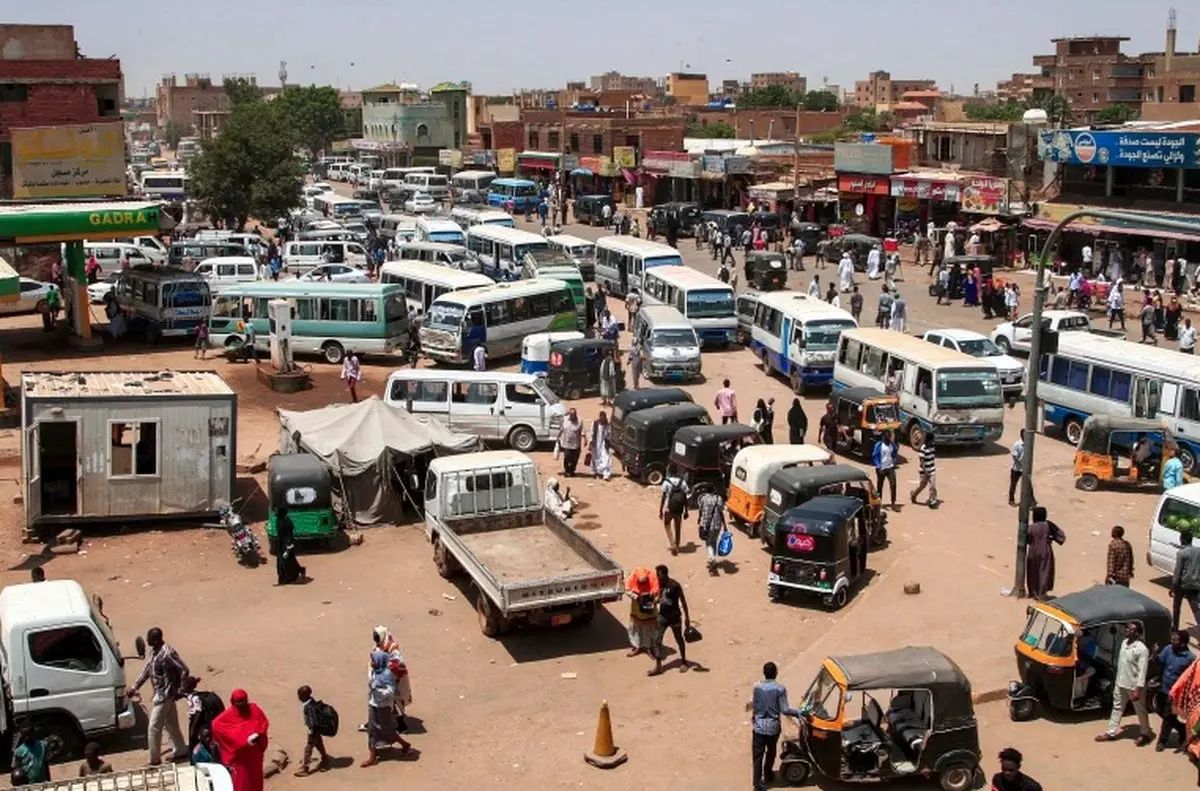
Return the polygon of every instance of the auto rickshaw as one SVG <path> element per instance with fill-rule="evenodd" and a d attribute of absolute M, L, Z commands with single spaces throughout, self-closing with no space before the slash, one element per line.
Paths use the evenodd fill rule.
<path fill-rule="evenodd" d="M 766 500 L 769 478 L 777 471 L 794 467 L 807 467 L 832 463 L 832 455 L 824 448 L 812 444 L 789 445 L 760 444 L 742 448 L 733 459 L 727 499 L 727 508 L 732 521 L 753 537 L 758 535 L 758 526 L 762 519 Z"/>
<path fill-rule="evenodd" d="M 1111 706 L 1119 648 L 1124 639 L 1124 627 L 1129 621 L 1142 624 L 1144 643 L 1150 647 L 1168 645 L 1171 632 L 1171 614 L 1167 608 L 1147 596 L 1121 585 L 1098 585 L 1045 602 L 1035 602 L 1028 607 L 1025 628 L 1014 645 L 1019 680 L 1009 683 L 1009 716 L 1015 721 L 1030 720 L 1035 714 L 1039 703 L 1053 710 L 1068 712 L 1108 710 Z"/>
<path fill-rule="evenodd" d="M 557 331 L 553 332 L 532 333 L 523 337 L 521 353 L 520 372 L 528 374 L 544 374 L 548 371 L 551 346 L 558 341 L 584 338 L 583 333 L 576 331 Z"/>
<path fill-rule="evenodd" d="M 622 441 L 625 419 L 632 413 L 663 404 L 690 403 L 694 400 L 687 391 L 676 387 L 649 387 L 622 391 L 613 398 L 610 419 L 612 424 L 613 454 L 621 459 Z"/>
<path fill-rule="evenodd" d="M 785 289 L 787 277 L 787 261 L 781 252 L 765 251 L 751 251 L 747 253 L 744 268 L 744 282 L 749 286 L 762 291 Z"/>
<path fill-rule="evenodd" d="M 836 390 L 830 394 L 830 401 L 833 405 L 838 433 L 837 450 L 850 455 L 869 456 L 878 438 L 886 431 L 898 432 L 901 424 L 899 417 L 899 397 L 893 394 L 886 394 L 874 388 L 863 386 Z"/>
<path fill-rule="evenodd" d="M 550 347 L 549 364 L 546 383 L 554 393 L 567 400 L 576 400 L 586 394 L 599 392 L 601 362 L 614 348 L 613 342 L 608 340 L 579 338 L 552 342 Z"/>
<path fill-rule="evenodd" d="M 656 485 L 661 484 L 665 476 L 667 464 L 672 452 L 673 437 L 680 427 L 708 425 L 712 422 L 704 406 L 688 402 L 658 405 L 629 414 L 625 419 L 619 443 L 622 449 L 620 456 L 626 474 L 645 484 Z"/>
<path fill-rule="evenodd" d="M 1074 459 L 1074 469 L 1077 488 L 1089 492 L 1098 490 L 1103 483 L 1161 487 L 1162 466 L 1180 451 L 1163 422 L 1154 420 L 1093 415 L 1086 419 L 1082 428 Z M 1143 442 L 1148 443 L 1149 456 L 1139 464 L 1134 459 L 1137 445 Z"/>
<path fill-rule="evenodd" d="M 788 592 L 797 591 L 820 595 L 823 606 L 833 610 L 841 609 L 848 601 L 851 586 L 861 578 L 866 570 L 869 548 L 867 508 L 861 499 L 849 495 L 834 494 L 819 496 L 787 511 L 776 524 L 771 548 L 772 558 L 767 580 L 768 599 L 780 602 Z"/>
<path fill-rule="evenodd" d="M 768 549 L 774 545 L 774 533 L 779 520 L 785 512 L 818 496 L 829 494 L 845 494 L 859 498 L 866 506 L 869 545 L 873 548 L 883 546 L 887 540 L 887 513 L 883 510 L 881 500 L 868 474 L 859 467 L 841 464 L 825 464 L 818 466 L 799 466 L 780 469 L 770 475 L 767 485 L 767 494 L 757 532 Z"/>
<path fill-rule="evenodd" d="M 329 470 L 316 456 L 305 453 L 272 455 L 268 462 L 268 494 L 269 512 L 266 529 L 270 554 L 277 552 L 277 534 L 276 521 L 278 509 L 285 508 L 294 529 L 294 539 L 298 542 L 318 541 L 328 543 L 332 541 L 340 526 L 332 501 L 332 480 Z"/>
<path fill-rule="evenodd" d="M 712 484 L 720 495 L 725 496 L 728 487 L 730 472 L 734 458 L 745 445 L 759 442 L 758 432 L 752 427 L 737 423 L 719 425 L 691 425 L 678 428 L 672 439 L 669 460 L 689 487 L 693 489 L 700 484 Z"/>
<path fill-rule="evenodd" d="M 828 779 L 850 782 L 874 783 L 920 777 L 938 781 L 943 791 L 965 791 L 975 787 L 982 757 L 969 680 L 953 660 L 932 647 L 912 646 L 876 653 L 825 658 L 818 676 L 804 695 L 799 737 L 782 742 L 781 775 L 790 785 L 804 784 L 815 771 Z"/>

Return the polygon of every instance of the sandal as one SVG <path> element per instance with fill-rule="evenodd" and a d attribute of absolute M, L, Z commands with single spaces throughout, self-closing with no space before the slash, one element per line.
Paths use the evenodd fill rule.
<path fill-rule="evenodd" d="M 654 677 L 663 674 L 664 670 L 660 667 L 647 671 L 646 675 L 649 677 Z"/>
<path fill-rule="evenodd" d="M 294 773 L 294 776 L 299 777 L 304 777 L 308 776 L 313 773 L 307 766 L 303 766 Z"/>

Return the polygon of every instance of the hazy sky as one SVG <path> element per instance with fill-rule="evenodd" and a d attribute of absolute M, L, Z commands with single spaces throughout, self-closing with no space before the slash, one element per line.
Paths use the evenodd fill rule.
<path fill-rule="evenodd" d="M 888 69 L 895 78 L 935 78 L 941 88 L 967 93 L 976 81 L 985 91 L 1015 71 L 1032 71 L 1031 56 L 1052 52 L 1051 37 L 1101 34 L 1131 36 L 1126 53 L 1163 49 L 1169 4 L 1150 0 L 1131 4 L 1126 0 L 909 0 L 894 3 L 763 0 L 732 2 L 709 0 L 455 0 L 449 3 L 370 0 L 171 0 L 164 2 L 121 0 L 3 0 L 2 22 L 72 23 L 81 49 L 88 57 L 120 57 L 129 96 L 153 95 L 153 87 L 165 73 L 256 73 L 261 83 L 276 83 L 280 60 L 287 61 L 288 81 L 360 88 L 394 80 L 429 86 L 443 80 L 470 80 L 478 93 L 507 93 L 523 87 L 554 87 L 612 69 L 633 75 L 658 77 L 681 68 L 708 73 L 712 85 L 724 78 L 747 79 L 751 71 L 793 70 L 806 76 L 812 89 L 827 79 L 848 89 L 874 69 Z M 1200 6 L 1176 1 L 1180 9 L 1178 49 L 1195 52 L 1200 34 Z"/>

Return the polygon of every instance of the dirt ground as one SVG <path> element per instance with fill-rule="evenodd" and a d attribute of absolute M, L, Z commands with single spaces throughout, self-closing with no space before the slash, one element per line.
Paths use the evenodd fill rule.
<path fill-rule="evenodd" d="M 911 451 L 899 472 L 902 505 L 890 516 L 890 546 L 871 556 L 872 577 L 842 612 L 828 614 L 815 602 L 769 603 L 764 588 L 769 555 L 739 535 L 731 561 L 716 578 L 707 573 L 693 518 L 686 526 L 684 552 L 672 559 L 656 516 L 658 493 L 619 476 L 606 483 L 578 477 L 570 485 L 582 502 L 581 528 L 626 568 L 665 562 L 684 585 L 693 620 L 705 636 L 687 652 L 703 669 L 648 678 L 649 659 L 625 657 L 627 603 L 612 604 L 587 628 L 523 630 L 494 641 L 481 635 L 467 589 L 439 578 L 419 524 L 367 530 L 363 545 L 302 555 L 311 583 L 278 589 L 270 566 L 252 570 L 236 565 L 225 534 L 193 526 L 153 525 L 88 531 L 84 550 L 77 555 L 32 557 L 41 547 L 21 543 L 19 431 L 0 431 L 0 518 L 11 527 L 0 538 L 4 584 L 27 580 L 29 566 L 43 562 L 50 578 L 73 578 L 103 597 L 117 634 L 127 647 L 150 626 L 158 625 L 207 687 L 223 695 L 244 686 L 272 720 L 271 739 L 294 763 L 271 788 L 393 787 L 398 781 L 410 789 L 505 787 L 723 789 L 748 787 L 749 726 L 744 704 L 765 660 L 776 661 L 796 703 L 826 655 L 929 643 L 961 663 L 977 694 L 991 699 L 1016 675 L 1012 646 L 1022 626 L 1026 603 L 1000 595 L 1012 585 L 1016 511 L 1006 505 L 1008 449 L 1024 419 L 1020 406 L 1007 411 L 1003 438 L 988 448 L 940 453 L 938 479 L 944 504 L 938 511 L 908 504 L 907 491 L 917 480 Z M 193 361 L 190 348 L 122 343 L 85 355 L 42 333 L 35 320 L 17 317 L 0 323 L 5 379 L 15 385 L 22 370 L 214 369 L 239 393 L 239 462 L 264 461 L 277 443 L 276 407 L 308 409 L 347 398 L 336 369 L 313 359 L 315 389 L 283 398 L 259 386 L 249 365 Z M 1132 738 L 1104 746 L 1091 741 L 1104 725 L 1094 718 L 1061 717 L 1014 724 L 1002 699 L 977 705 L 985 768 L 990 779 L 999 749 L 1012 744 L 1026 754 L 1026 771 L 1048 788 L 1184 788 L 1195 782 L 1195 770 L 1177 754 L 1134 748 Z M 1071 471 L 1072 449 L 1057 436 L 1037 440 L 1036 483 L 1039 498 L 1069 537 L 1058 551 L 1058 593 L 1102 582 L 1109 527 L 1124 523 L 1138 559 L 1136 588 L 1166 603 L 1164 583 L 1143 561 L 1155 493 L 1075 491 Z M 361 770 L 366 737 L 354 730 L 366 716 L 365 662 L 374 625 L 389 625 L 402 645 L 412 674 L 411 739 L 420 756 Z M 689 387 L 696 401 L 709 406 L 722 378 L 732 379 L 745 413 L 759 396 L 776 398 L 778 436 L 793 395 L 781 379 L 766 377 L 745 350 L 705 353 L 705 382 Z M 338 768 L 300 781 L 290 775 L 304 741 L 295 688 L 304 683 L 341 710 L 342 733 L 328 742 Z M 912 331 L 949 326 L 986 330 L 980 312 L 957 306 L 935 306 L 926 293 L 927 276 L 907 265 L 904 274 Z M 593 743 L 598 707 L 606 699 L 611 707 L 617 743 L 630 753 L 627 765 L 607 773 L 584 765 L 583 754 Z M 136 766 L 146 759 L 141 724 L 136 732 L 105 739 L 102 747 L 118 767 Z M 239 488 L 258 531 L 265 512 L 264 476 L 242 475 Z M 393 362 L 366 359 L 363 391 L 379 393 Z M 713 273 L 714 263 L 687 238 L 680 245 L 689 264 Z M 544 475 L 558 470 L 548 447 L 534 454 Z M 814 426 L 824 399 L 814 394 L 803 401 Z M 576 403 L 589 423 L 600 408 L 595 398 Z M 863 285 L 868 314 L 873 312 L 878 286 Z M 791 275 L 792 288 L 807 286 L 810 271 Z M 908 581 L 921 582 L 918 597 L 902 593 Z M 572 227 L 570 233 L 599 236 L 593 229 Z"/>

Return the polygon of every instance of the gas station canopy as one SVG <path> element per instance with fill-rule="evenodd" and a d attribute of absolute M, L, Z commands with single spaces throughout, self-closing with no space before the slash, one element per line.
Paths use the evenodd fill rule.
<path fill-rule="evenodd" d="M 173 220 L 163 212 L 157 203 L 100 201 L 82 203 L 0 204 L 0 240 L 10 240 L 19 244 L 127 237 L 148 234 L 157 234 L 173 226 Z"/>

